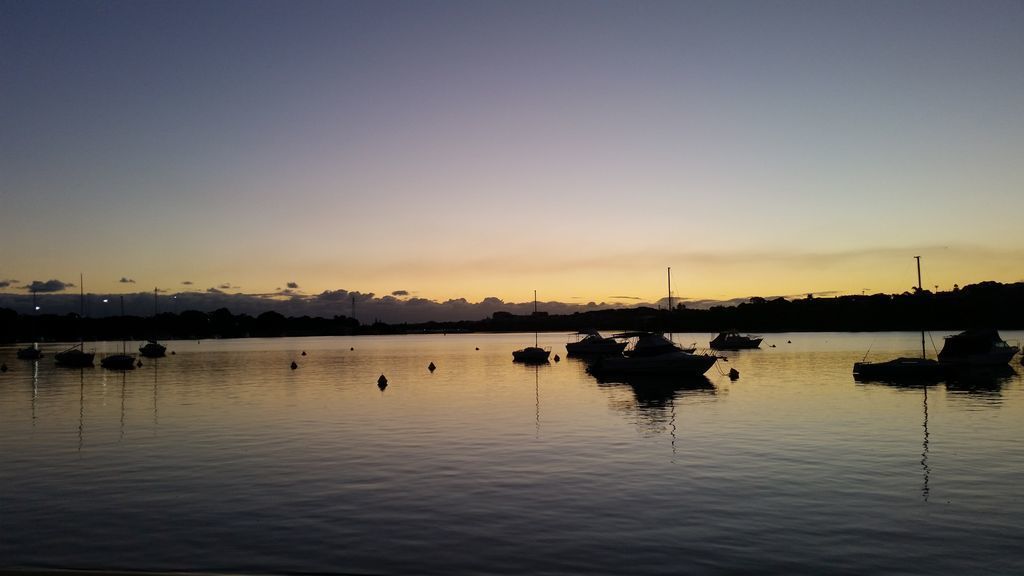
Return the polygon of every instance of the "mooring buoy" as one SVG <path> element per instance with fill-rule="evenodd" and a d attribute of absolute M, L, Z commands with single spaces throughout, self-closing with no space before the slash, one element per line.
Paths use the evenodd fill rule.
<path fill-rule="evenodd" d="M 436 367 L 434 363 L 432 362 L 430 362 L 428 366 L 428 370 L 433 373 L 436 369 Z"/>
<path fill-rule="evenodd" d="M 560 361 L 560 357 L 557 353 L 554 357 L 554 360 L 556 363 Z"/>
<path fill-rule="evenodd" d="M 298 364 L 294 361 L 292 361 L 290 366 L 292 370 L 294 370 L 298 368 Z"/>
<path fill-rule="evenodd" d="M 740 375 L 738 371 L 734 368 L 730 368 L 730 370 L 728 374 L 730 379 L 734 380 L 738 379 Z"/>
<path fill-rule="evenodd" d="M 381 374 L 377 382 L 378 386 L 382 391 L 387 387 L 388 383 L 388 381 L 386 377 L 382 374 Z"/>
<path fill-rule="evenodd" d="M 307 355 L 306 351 L 302 351 L 301 354 L 301 356 L 305 356 Z"/>

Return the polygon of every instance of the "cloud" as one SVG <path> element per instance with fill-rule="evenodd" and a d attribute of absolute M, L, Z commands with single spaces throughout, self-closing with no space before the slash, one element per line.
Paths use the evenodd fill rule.
<path fill-rule="evenodd" d="M 214 294 L 225 294 L 223 291 L 215 287 L 211 287 L 206 290 L 207 293 Z"/>
<path fill-rule="evenodd" d="M 118 281 L 121 283 L 135 283 L 137 282 L 133 279 L 125 277 L 120 277 L 122 278 Z"/>
<path fill-rule="evenodd" d="M 18 280 L 14 279 L 10 279 L 6 280 L 0 280 L 0 288 L 5 288 L 9 287 L 18 282 Z"/>
<path fill-rule="evenodd" d="M 223 284 L 217 286 L 218 289 L 223 290 L 236 290 L 242 287 L 236 286 L 226 282 L 227 283 L 221 283 Z"/>
<path fill-rule="evenodd" d="M 410 295 L 409 291 L 405 290 L 396 290 L 391 293 L 392 296 L 400 297 L 404 296 L 408 296 Z"/>
<path fill-rule="evenodd" d="M 192 285 L 195 283 L 189 280 L 186 280 L 181 282 L 182 285 Z"/>
<path fill-rule="evenodd" d="M 621 295 L 619 296 L 611 296 L 608 298 L 613 299 L 618 299 L 637 300 L 641 300 L 641 298 L 640 297 L 632 296 L 625 296 Z"/>
<path fill-rule="evenodd" d="M 298 289 L 299 285 L 295 282 L 288 282 L 286 285 L 288 289 Z"/>
<path fill-rule="evenodd" d="M 33 281 L 29 284 L 19 288 L 39 293 L 46 293 L 59 292 L 75 286 L 73 283 L 66 283 L 56 279 L 52 279 L 44 282 L 36 280 Z"/>

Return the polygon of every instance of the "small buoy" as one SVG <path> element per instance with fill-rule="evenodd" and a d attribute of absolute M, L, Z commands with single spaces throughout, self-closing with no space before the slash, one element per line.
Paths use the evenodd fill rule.
<path fill-rule="evenodd" d="M 136 366 L 138 367 L 142 367 L 143 365 L 142 361 L 140 360 L 138 360 Z"/>
<path fill-rule="evenodd" d="M 478 351 L 481 349 L 478 347 L 477 347 L 474 349 Z"/>
<path fill-rule="evenodd" d="M 378 387 L 382 390 L 387 387 L 388 383 L 387 378 L 382 374 L 381 374 L 377 381 Z"/>
<path fill-rule="evenodd" d="M 793 343 L 791 341 L 791 340 L 787 340 L 787 344 Z"/>
<path fill-rule="evenodd" d="M 554 360 L 556 363 L 560 361 L 560 357 L 557 353 L 554 357 Z"/>
<path fill-rule="evenodd" d="M 298 364 L 294 361 L 292 361 L 291 366 L 290 366 L 292 370 L 294 370 L 298 368 Z"/>
<path fill-rule="evenodd" d="M 354 351 L 354 347 L 352 347 L 351 346 L 350 351 Z"/>
<path fill-rule="evenodd" d="M 0 372 L 6 372 L 8 369 L 6 363 L 2 363 L 4 364 L 0 364 Z"/>
<path fill-rule="evenodd" d="M 301 354 L 301 356 L 305 356 L 308 354 L 304 351 L 302 351 Z"/>
<path fill-rule="evenodd" d="M 735 368 L 731 368 L 728 374 L 730 379 L 734 380 L 738 379 L 740 374 L 739 373 Z"/>
<path fill-rule="evenodd" d="M 770 347 L 771 348 L 776 348 L 776 345 L 775 344 L 771 344 Z"/>
<path fill-rule="evenodd" d="M 428 366 L 428 370 L 431 372 L 435 371 L 436 369 L 435 363 L 431 362 L 430 363 Z"/>
<path fill-rule="evenodd" d="M 177 353 L 175 351 L 170 351 L 172 352 L 169 354 L 174 355 Z"/>

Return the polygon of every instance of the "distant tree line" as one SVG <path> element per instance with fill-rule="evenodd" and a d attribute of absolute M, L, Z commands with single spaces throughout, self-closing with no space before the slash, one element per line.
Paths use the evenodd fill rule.
<path fill-rule="evenodd" d="M 644 330 L 670 332 L 713 332 L 732 330 L 754 332 L 930 330 L 955 330 L 979 327 L 1006 329 L 1024 329 L 1024 283 L 984 282 L 945 292 L 916 291 L 895 295 L 882 294 L 828 298 L 776 299 L 754 298 L 736 306 L 719 306 L 708 309 L 688 309 L 682 303 L 671 310 L 642 307 L 582 312 L 566 315 L 494 313 L 490 318 L 472 321 L 395 324 L 376 323 L 363 325 L 356 319 L 338 315 L 331 318 L 307 317 L 286 317 L 270 310 L 255 317 L 244 314 L 234 315 L 225 307 L 209 313 L 191 310 L 179 314 L 165 313 L 152 317 L 123 316 L 97 319 L 66 315 L 20 315 L 9 309 L 0 309 L 0 339 L 6 342 L 41 340 L 73 341 L 82 336 L 87 340 L 148 339 L 180 339 L 455 332 L 574 331 L 589 328 L 604 330 Z"/>

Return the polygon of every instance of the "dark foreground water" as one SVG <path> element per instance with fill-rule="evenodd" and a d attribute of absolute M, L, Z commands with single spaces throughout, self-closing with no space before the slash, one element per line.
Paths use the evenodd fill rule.
<path fill-rule="evenodd" d="M 733 383 L 714 367 L 705 380 L 653 388 L 595 382 L 579 361 L 564 359 L 564 335 L 540 336 L 563 360 L 540 368 L 512 364 L 511 350 L 532 343 L 533 335 L 466 335 L 169 342 L 172 355 L 125 374 L 99 369 L 73 370 L 54 368 L 51 353 L 38 363 L 15 360 L 13 346 L 0 349 L 10 371 L 0 375 L 0 568 L 31 567 L 267 573 L 308 572 L 378 574 L 677 574 L 775 573 L 858 574 L 1024 574 L 1024 441 L 1024 396 L 1018 356 L 1011 373 L 920 388 L 857 383 L 850 377 L 853 361 L 914 353 L 918 334 L 769 334 L 762 350 L 733 353 L 721 370 L 736 367 L 742 377 Z M 707 344 L 709 334 L 677 335 L 677 342 Z M 376 385 L 381 372 L 390 380 L 383 393 Z"/>

